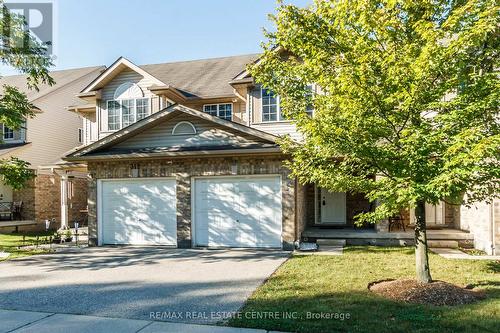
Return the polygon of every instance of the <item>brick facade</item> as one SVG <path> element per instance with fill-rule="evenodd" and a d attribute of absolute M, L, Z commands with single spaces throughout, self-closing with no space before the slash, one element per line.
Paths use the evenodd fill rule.
<path fill-rule="evenodd" d="M 71 226 L 73 226 L 73 223 L 78 221 L 82 227 L 86 222 L 88 213 L 84 212 L 87 208 L 88 184 L 88 178 L 69 178 L 68 201 L 68 220 Z"/>
<path fill-rule="evenodd" d="M 57 229 L 60 224 L 60 177 L 55 174 L 39 174 L 34 179 L 29 182 L 25 188 L 13 191 L 13 201 L 22 201 L 23 203 L 21 214 L 21 220 L 32 220 L 36 222 L 36 225 L 18 227 L 20 231 L 41 231 L 45 230 L 45 220 L 55 218 L 57 224 L 51 225 L 51 229 Z"/>
<path fill-rule="evenodd" d="M 96 245 L 98 236 L 97 223 L 97 184 L 99 179 L 146 177 L 175 177 L 177 182 L 177 229 L 178 247 L 191 247 L 192 242 L 191 225 L 191 189 L 192 177 L 201 176 L 265 175 L 270 174 L 280 175 L 282 180 L 281 186 L 282 192 L 282 230 L 283 248 L 291 249 L 296 236 L 296 223 L 295 180 L 289 178 L 290 172 L 283 165 L 283 158 L 279 156 L 270 157 L 223 157 L 176 159 L 163 159 L 122 161 L 88 162 L 88 169 L 90 177 L 88 198 L 89 218 L 89 241 L 90 245 Z M 138 174 L 133 175 L 132 168 L 140 169 Z"/>
<path fill-rule="evenodd" d="M 13 191 L 13 201 L 22 201 L 23 203 L 21 214 L 21 220 L 32 220 L 36 222 L 36 225 L 26 226 L 19 226 L 20 232 L 27 231 L 41 231 L 45 230 L 45 219 L 55 219 L 55 224 L 51 224 L 51 229 L 55 230 L 60 227 L 61 219 L 61 177 L 54 173 L 52 174 L 39 174 L 27 184 L 25 188 Z M 68 216 L 70 224 L 76 220 L 86 220 L 86 213 L 80 212 L 87 208 L 87 196 L 88 180 L 84 178 L 70 178 L 70 195 L 68 199 Z M 10 230 L 14 230 L 14 227 L 3 227 L 2 231 Z"/>

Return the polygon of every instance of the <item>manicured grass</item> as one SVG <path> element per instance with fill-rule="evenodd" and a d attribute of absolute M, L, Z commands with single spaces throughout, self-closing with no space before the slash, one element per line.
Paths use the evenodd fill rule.
<path fill-rule="evenodd" d="M 370 282 L 391 278 L 414 278 L 414 254 L 411 248 L 351 247 L 346 249 L 343 256 L 294 256 L 278 269 L 274 275 L 252 295 L 243 309 L 241 315 L 230 320 L 229 326 L 247 327 L 296 332 L 437 332 L 441 333 L 450 332 L 498 332 L 500 325 L 500 262 L 477 260 L 448 260 L 431 253 L 430 262 L 433 279 L 464 285 L 471 284 L 486 291 L 487 299 L 474 304 L 454 307 L 438 307 L 406 304 L 385 299 L 368 291 L 367 286 Z M 338 313 L 349 314 L 350 319 L 307 319 L 307 313 Z M 262 319 L 262 313 L 277 312 L 278 319 Z M 283 318 L 283 312 L 294 313 L 297 318 Z"/>
<path fill-rule="evenodd" d="M 24 256 L 27 256 L 35 254 L 46 253 L 47 251 L 43 249 L 32 249 L 34 250 L 21 249 L 17 248 L 20 246 L 36 244 L 37 235 L 39 237 L 39 241 L 45 240 L 45 237 L 51 236 L 54 232 L 39 232 L 37 233 L 12 233 L 0 234 L 0 251 L 2 251 L 10 253 L 10 256 L 4 259 L 0 258 L 0 262 L 1 261 L 7 260 Z M 24 237 L 24 243 L 23 240 L 23 235 Z"/>

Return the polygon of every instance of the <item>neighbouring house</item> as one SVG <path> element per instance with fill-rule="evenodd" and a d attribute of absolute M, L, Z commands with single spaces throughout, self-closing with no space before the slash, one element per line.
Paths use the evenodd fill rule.
<path fill-rule="evenodd" d="M 16 226 L 23 225 L 21 230 L 44 230 L 46 219 L 55 219 L 56 223 L 50 226 L 55 229 L 62 225 L 67 225 L 68 221 L 84 219 L 87 202 L 87 173 L 74 170 L 67 171 L 57 166 L 63 155 L 83 143 L 83 133 L 81 116 L 67 111 L 67 106 L 75 104 L 78 99 L 76 95 L 103 71 L 105 67 L 91 67 L 50 72 L 57 84 L 50 86 L 41 84 L 39 91 L 27 89 L 26 75 L 5 76 L 0 79 L 0 86 L 11 85 L 26 93 L 28 99 L 35 107 L 35 117 L 26 119 L 24 126 L 16 131 L 1 124 L 0 159 L 15 157 L 30 163 L 36 177 L 20 190 L 14 190 L 0 181 L 0 205 L 3 209 L 0 224 L 0 231 L 7 231 L 13 228 L 6 225 Z M 16 217 L 5 214 L 13 203 L 20 203 L 20 210 Z"/>
<path fill-rule="evenodd" d="M 68 108 L 83 117 L 83 146 L 68 154 L 65 159 L 69 165 L 86 166 L 89 177 L 88 201 L 89 217 L 89 241 L 92 245 L 117 244 L 166 245 L 180 247 L 263 247 L 291 249 L 300 240 L 334 239 L 352 244 L 410 244 L 413 239 L 412 226 L 415 214 L 410 210 L 402 211 L 401 215 L 373 226 L 355 227 L 354 215 L 373 208 L 361 193 L 332 193 L 313 184 L 300 185 L 283 164 L 287 158 L 276 143 L 279 136 L 288 135 L 297 140 L 302 139 L 292 122 L 282 117 L 280 110 L 280 98 L 257 84 L 245 69 L 246 65 L 257 60 L 258 54 L 211 59 L 139 66 L 121 57 L 76 95 L 82 102 Z M 498 236 L 498 222 L 476 220 L 473 212 L 466 228 L 460 218 L 461 208 L 443 202 L 438 205 L 427 205 L 426 210 L 430 241 L 439 246 L 466 245 L 474 241 L 476 224 L 489 223 Z M 314 110 L 303 110 L 313 116 Z"/>

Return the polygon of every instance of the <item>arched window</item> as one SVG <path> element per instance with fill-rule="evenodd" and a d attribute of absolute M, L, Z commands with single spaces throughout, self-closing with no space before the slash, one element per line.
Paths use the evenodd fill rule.
<path fill-rule="evenodd" d="M 120 85 L 116 89 L 114 93 L 114 98 L 115 100 L 126 99 L 131 99 L 140 98 L 144 97 L 144 94 L 142 90 L 137 84 L 130 82 L 125 82 Z"/>
<path fill-rule="evenodd" d="M 175 125 L 172 131 L 172 135 L 192 135 L 196 134 L 196 129 L 192 123 L 185 121 L 181 121 Z"/>
<path fill-rule="evenodd" d="M 108 116 L 108 131 L 116 131 L 128 126 L 150 115 L 150 98 L 145 98 L 143 90 L 136 84 L 132 82 L 124 82 L 115 89 L 113 97 L 115 99 L 106 101 Z"/>

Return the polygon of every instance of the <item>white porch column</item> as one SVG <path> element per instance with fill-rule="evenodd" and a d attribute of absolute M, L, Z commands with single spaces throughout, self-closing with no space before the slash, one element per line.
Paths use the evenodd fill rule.
<path fill-rule="evenodd" d="M 66 228 L 69 226 L 68 221 L 68 176 L 65 172 L 61 176 L 61 185 L 60 183 L 61 189 L 60 193 L 61 197 L 61 228 Z"/>

